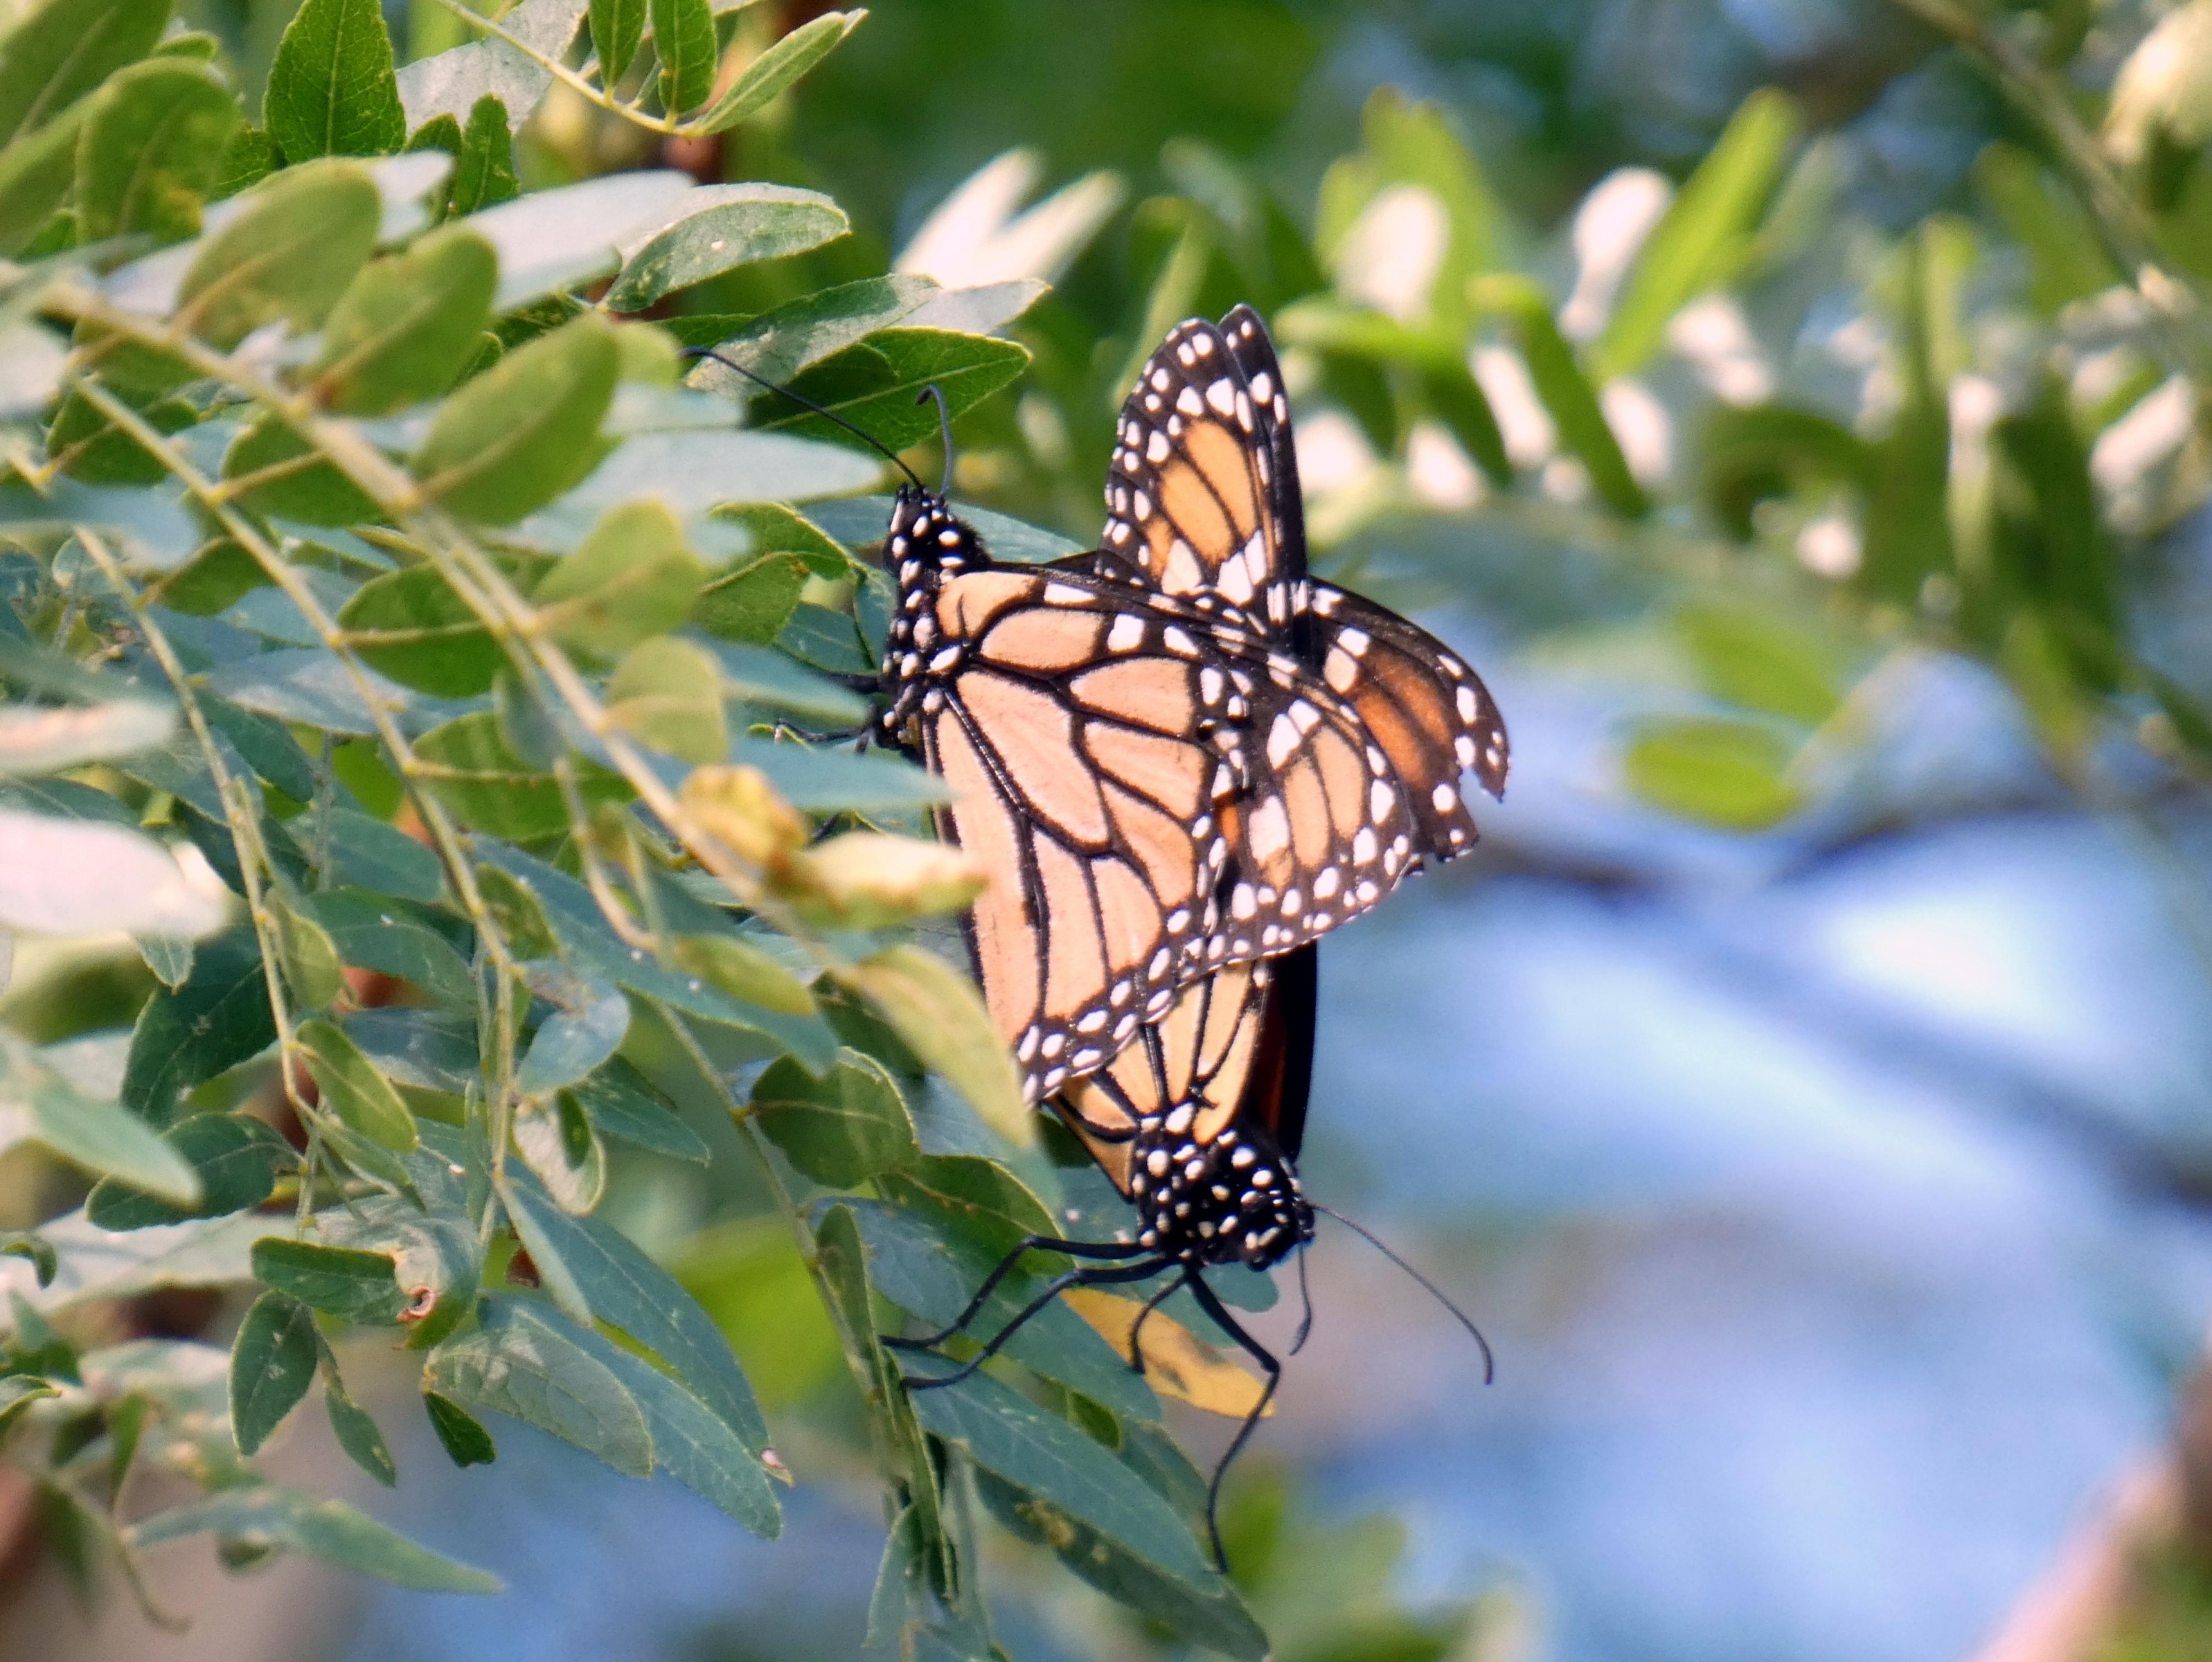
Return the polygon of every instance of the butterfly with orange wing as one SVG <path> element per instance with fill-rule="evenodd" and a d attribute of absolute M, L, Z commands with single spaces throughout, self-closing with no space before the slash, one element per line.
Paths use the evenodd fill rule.
<path fill-rule="evenodd" d="M 1309 574 L 1294 449 L 1279 365 L 1257 315 L 1240 306 L 1218 324 L 1184 323 L 1150 359 L 1122 411 L 1107 493 L 1111 514 L 1098 550 L 1041 567 L 1000 566 L 939 495 L 912 484 L 897 493 L 886 547 L 897 594 L 883 669 L 893 695 L 884 726 L 954 787 L 940 828 L 978 856 L 994 882 L 970 914 L 968 931 L 988 1003 L 1035 1101 L 1106 1065 L 1189 983 L 1227 965 L 1286 953 L 1373 906 L 1411 870 L 1467 852 L 1477 834 L 1458 787 L 1466 769 L 1492 794 L 1502 792 L 1509 753 L 1498 710 L 1474 672 L 1416 624 Z"/>

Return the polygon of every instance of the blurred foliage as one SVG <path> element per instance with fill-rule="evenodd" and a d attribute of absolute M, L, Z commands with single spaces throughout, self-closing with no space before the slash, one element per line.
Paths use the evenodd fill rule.
<path fill-rule="evenodd" d="M 1136 363 L 1174 321 L 1251 301 L 1274 325 L 1297 409 L 1316 567 L 1401 605 L 1465 605 L 1504 643 L 1608 688 L 1621 712 L 1604 791 L 1709 828 L 1819 848 L 1937 805 L 1886 794 L 1877 763 L 1916 663 L 1966 662 L 2009 696 L 2058 791 L 2155 825 L 2212 767 L 2212 634 L 2200 602 L 2212 246 L 2212 11 L 2185 6 L 1577 0 L 1544 9 L 1169 0 L 1056 11 L 933 3 L 859 12 L 690 0 L 523 0 L 488 22 L 461 0 L 56 0 L 1 39 L 0 553 L 0 920 L 22 938 L 6 1015 L 11 1290 L 0 1454 L 34 1479 L 45 1538 L 82 1580 L 177 1537 L 213 1534 L 234 1568 L 287 1549 L 418 1586 L 489 1583 L 347 1508 L 268 1482 L 252 1457 L 318 1390 L 340 1447 L 388 1483 L 385 1436 L 345 1389 L 331 1336 L 360 1325 L 422 1352 L 426 1416 L 457 1463 L 493 1465 L 501 1415 L 534 1422 L 635 1476 L 662 1470 L 769 1535 L 788 1477 L 879 1483 L 889 1539 L 870 1625 L 915 1659 L 999 1654 L 986 1580 L 1076 1649 L 1377 1662 L 1480 1653 L 1514 1622 L 1507 1603 L 1409 1610 L 1390 1519 L 1324 1526 L 1285 1477 L 1248 1473 L 1228 1519 L 1233 1584 L 1198 1556 L 1202 1483 L 1105 1340 L 1072 1316 L 918 1412 L 875 1331 L 947 1317 L 1006 1228 L 1061 1214 L 1096 1180 L 1039 1150 L 988 1048 L 945 1042 L 941 926 L 968 879 L 866 839 L 916 831 L 934 787 L 908 767 L 848 749 L 881 629 L 879 466 L 837 432 L 675 352 L 713 343 L 936 464 L 925 382 L 958 417 L 956 480 L 1000 555 L 1045 558 L 1093 537 L 1114 414 Z M 223 1288 L 231 1346 L 132 1334 L 148 1292 Z M 191 1478 L 200 1498 L 143 1512 L 126 1481 L 145 1465 Z M 2130 1656 L 2180 1645 L 2148 1616 Z"/>

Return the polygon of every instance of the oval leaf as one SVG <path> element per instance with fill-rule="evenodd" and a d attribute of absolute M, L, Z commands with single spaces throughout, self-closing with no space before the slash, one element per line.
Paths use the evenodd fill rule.
<path fill-rule="evenodd" d="M 378 0 L 306 0 L 286 28 L 270 71 L 263 121 L 270 137 L 289 162 L 334 155 L 377 155 L 398 153 L 406 140 L 406 124 L 395 78 L 393 50 Z"/>
<path fill-rule="evenodd" d="M 319 1360 L 319 1344 L 310 1308 L 281 1292 L 271 1290 L 262 1294 L 246 1313 L 234 1345 L 229 1376 L 229 1397 L 233 1435 L 241 1454 L 253 1455 L 305 1395 Z"/>
<path fill-rule="evenodd" d="M 893 946 L 839 973 L 837 978 L 866 998 L 924 1065 L 957 1088 L 989 1125 L 1018 1146 L 1033 1144 L 1036 1134 L 1012 1058 L 972 983 L 942 959 L 916 945 Z"/>
<path fill-rule="evenodd" d="M 411 464 L 425 494 L 465 518 L 501 524 L 520 519 L 581 480 L 599 458 L 599 428 L 612 397 L 622 355 L 611 327 L 595 312 L 589 312 L 511 354 L 447 399 Z"/>

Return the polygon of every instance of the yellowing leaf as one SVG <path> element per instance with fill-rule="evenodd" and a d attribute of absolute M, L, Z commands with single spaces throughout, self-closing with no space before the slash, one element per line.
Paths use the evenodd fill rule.
<path fill-rule="evenodd" d="M 1156 1309 L 1145 1320 L 1142 1336 L 1144 1378 L 1156 1390 L 1209 1412 L 1240 1420 L 1250 1416 L 1265 1387 L 1262 1380 L 1227 1361 L 1181 1325 Z M 1070 1288 L 1063 1295 L 1068 1304 L 1127 1361 L 1134 1361 L 1131 1340 L 1142 1304 L 1094 1288 Z M 1275 1410 L 1270 1404 L 1265 1415 L 1271 1417 Z"/>

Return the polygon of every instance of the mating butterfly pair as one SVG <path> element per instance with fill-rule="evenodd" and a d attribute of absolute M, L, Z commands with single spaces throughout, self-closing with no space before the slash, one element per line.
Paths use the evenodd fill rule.
<path fill-rule="evenodd" d="M 1273 349 L 1256 314 L 1240 306 L 1219 324 L 1182 324 L 1150 359 L 1122 411 L 1107 494 L 1111 513 L 1099 550 L 1042 567 L 999 567 L 939 496 L 915 486 L 900 492 L 886 549 L 898 592 L 884 668 L 894 694 L 884 723 L 954 789 L 941 825 L 994 876 L 968 926 L 988 1004 L 1018 1059 L 1030 1100 L 1049 1099 L 1146 1219 L 1139 1243 L 1178 1261 L 1273 1263 L 1303 1236 L 1249 1193 L 1261 1156 L 1212 1157 L 1222 1137 L 1259 1132 L 1294 1159 L 1298 1123 L 1310 1021 L 1296 1013 L 1265 1019 L 1280 980 L 1267 970 L 1211 985 L 1226 967 L 1297 954 L 1329 929 L 1376 904 L 1410 870 L 1466 851 L 1477 834 L 1458 790 L 1462 770 L 1501 793 L 1508 749 L 1495 707 L 1475 675 L 1422 629 L 1387 610 L 1309 576 L 1287 401 Z M 1244 1022 L 1178 1010 L 1198 986 L 1212 1004 L 1255 1007 Z M 1183 1035 L 1211 1029 L 1251 1040 L 1214 1056 Z"/>
<path fill-rule="evenodd" d="M 1029 1101 L 1048 1100 L 1139 1215 L 1134 1243 L 1030 1239 L 998 1266 L 957 1322 L 908 1348 L 931 1348 L 963 1329 L 1025 1251 L 1042 1247 L 1078 1258 L 957 1374 L 909 1382 L 921 1389 L 963 1378 L 1067 1286 L 1168 1278 L 1145 1311 L 1182 1286 L 1267 1373 L 1265 1392 L 1214 1474 L 1212 1495 L 1273 1394 L 1280 1364 L 1229 1314 L 1200 1272 L 1234 1261 L 1264 1271 L 1311 1238 L 1313 1212 L 1295 1176 L 1310 1071 L 1317 937 L 1376 904 L 1411 870 L 1467 851 L 1477 834 L 1458 790 L 1462 771 L 1502 795 L 1508 745 L 1495 706 L 1474 673 L 1414 623 L 1309 574 L 1288 404 L 1273 345 L 1256 314 L 1240 306 L 1220 322 L 1181 325 L 1151 358 L 1123 409 L 1106 494 L 1111 514 L 1098 550 L 1041 567 L 999 567 L 940 496 L 915 484 L 899 492 L 886 546 L 897 595 L 884 668 L 892 695 L 885 726 L 953 788 L 940 829 L 976 856 L 994 881 L 969 917 L 968 935 L 989 1009 L 1019 1064 Z"/>

